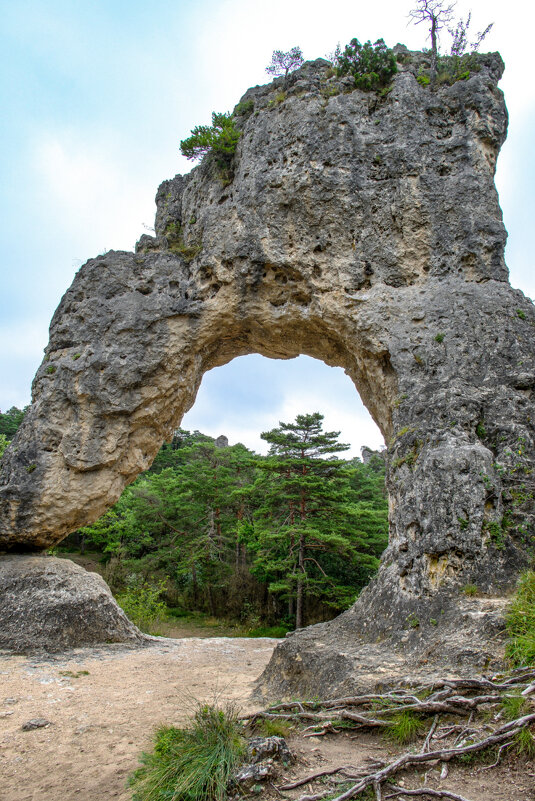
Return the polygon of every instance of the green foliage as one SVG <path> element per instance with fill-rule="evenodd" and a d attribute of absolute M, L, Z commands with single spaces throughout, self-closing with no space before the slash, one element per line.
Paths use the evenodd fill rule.
<path fill-rule="evenodd" d="M 429 76 L 423 74 L 419 74 L 417 77 L 417 81 L 420 85 L 424 86 L 428 86 L 430 84 L 430 80 Z"/>
<path fill-rule="evenodd" d="M 414 741 L 418 736 L 422 727 L 422 721 L 409 710 L 406 710 L 394 715 L 389 723 L 388 727 L 383 728 L 385 735 L 390 739 L 400 744 L 406 744 Z"/>
<path fill-rule="evenodd" d="M 151 468 L 126 489 L 118 502 L 96 522 L 72 534 L 65 544 L 99 552 L 105 565 L 106 578 L 115 594 L 131 595 L 131 582 L 154 585 L 165 578 L 165 591 L 157 600 L 173 608 L 173 614 L 185 615 L 192 611 L 235 621 L 246 634 L 281 637 L 294 626 L 298 585 L 301 580 L 303 613 L 310 622 L 327 619 L 348 606 L 374 573 L 388 538 L 388 506 L 384 484 L 385 460 L 374 454 L 366 465 L 356 458 L 348 462 L 332 457 L 341 446 L 331 439 L 333 432 L 318 432 L 317 452 L 304 451 L 312 460 L 301 460 L 298 431 L 289 429 L 291 448 L 279 442 L 267 458 L 256 455 L 242 445 L 216 447 L 213 439 L 198 432 L 176 431 L 172 441 L 162 447 Z M 302 536 L 304 569 L 299 566 L 298 551 Z M 321 414 L 311 421 L 321 427 Z"/>
<path fill-rule="evenodd" d="M 286 76 L 300 67 L 303 63 L 304 59 L 300 47 L 297 46 L 286 52 L 279 50 L 273 51 L 271 63 L 266 68 L 267 73 L 276 77 Z"/>
<path fill-rule="evenodd" d="M 482 527 L 482 531 L 488 531 L 491 544 L 498 550 L 502 550 L 505 546 L 505 541 L 506 531 L 503 524 L 503 519 L 501 523 L 497 521 L 485 521 Z"/>
<path fill-rule="evenodd" d="M 480 440 L 484 440 L 485 439 L 487 434 L 486 429 L 483 422 L 479 421 L 476 427 L 476 435 Z"/>
<path fill-rule="evenodd" d="M 178 254 L 188 263 L 192 261 L 202 250 L 202 243 L 196 242 L 188 245 L 185 243 L 183 229 L 178 221 L 168 223 L 164 232 L 168 242 L 169 250 Z"/>
<path fill-rule="evenodd" d="M 29 406 L 27 406 L 22 410 L 12 406 L 6 413 L 0 413 L 0 435 L 5 435 L 8 442 L 12 440 L 23 420 L 25 415 L 29 408 Z"/>
<path fill-rule="evenodd" d="M 235 126 L 234 116 L 230 114 L 212 112 L 212 125 L 196 126 L 192 131 L 190 137 L 180 142 L 180 149 L 182 154 L 191 160 L 197 160 L 209 153 L 213 153 L 217 164 L 223 168 L 228 168 L 236 149 L 241 133 Z"/>
<path fill-rule="evenodd" d="M 141 755 L 142 766 L 133 775 L 130 782 L 134 792 L 133 801 L 206 801 L 223 801 L 227 796 L 227 785 L 245 755 L 245 741 L 243 735 L 243 728 L 239 722 L 236 710 L 230 706 L 222 708 L 215 705 L 205 705 L 198 708 L 188 728 L 162 727 L 156 732 L 154 751 Z"/>
<path fill-rule="evenodd" d="M 535 740 L 532 734 L 528 728 L 525 727 L 515 734 L 513 742 L 514 742 L 514 749 L 517 754 L 533 759 L 535 756 Z"/>
<path fill-rule="evenodd" d="M 416 616 L 412 613 L 407 617 L 406 621 L 409 627 L 415 629 L 420 627 L 420 622 L 417 616 Z"/>
<path fill-rule="evenodd" d="M 5 434 L 0 434 L 0 458 L 2 457 L 9 443 L 9 441 L 6 436 Z"/>
<path fill-rule="evenodd" d="M 442 333 L 437 333 L 435 337 L 434 338 L 437 343 L 442 343 L 445 337 L 446 336 Z"/>
<path fill-rule="evenodd" d="M 55 373 L 57 369 L 55 366 L 48 366 L 45 371 L 46 373 L 51 375 Z"/>
<path fill-rule="evenodd" d="M 340 94 L 340 90 L 338 86 L 332 85 L 322 86 L 321 91 L 322 96 L 327 99 L 333 96 Z"/>
<path fill-rule="evenodd" d="M 239 102 L 236 106 L 233 113 L 233 117 L 243 116 L 247 118 L 253 113 L 254 109 L 254 101 L 251 99 Z"/>
<path fill-rule="evenodd" d="M 462 593 L 470 597 L 476 596 L 479 592 L 479 588 L 475 584 L 469 583 L 462 587 Z"/>
<path fill-rule="evenodd" d="M 480 66 L 476 54 L 465 54 L 463 55 L 439 55 L 437 59 L 437 71 L 436 80 L 438 84 L 444 84 L 451 85 L 460 80 L 467 80 L 472 74 L 480 71 Z"/>
<path fill-rule="evenodd" d="M 164 616 L 167 605 L 160 599 L 165 590 L 165 580 L 161 580 L 157 585 L 142 580 L 140 576 L 134 574 L 128 577 L 126 589 L 117 596 L 117 602 L 131 621 L 143 631 L 150 633 L 156 622 Z"/>
<path fill-rule="evenodd" d="M 503 700 L 503 716 L 506 721 L 510 721 L 515 720 L 523 715 L 526 711 L 528 707 L 527 699 L 520 694 L 510 694 L 512 695 L 505 696 Z"/>
<path fill-rule="evenodd" d="M 255 731 L 260 735 L 267 737 L 273 736 L 287 738 L 291 731 L 291 727 L 287 721 L 281 720 L 272 720 L 261 718 L 255 722 Z"/>
<path fill-rule="evenodd" d="M 323 415 L 317 413 L 297 416 L 294 423 L 280 423 L 279 427 L 261 435 L 271 446 L 268 458 L 257 463 L 263 473 L 254 485 L 260 504 L 255 514 L 255 539 L 250 543 L 256 554 L 253 569 L 254 574 L 268 582 L 269 590 L 288 599 L 290 615 L 295 610 L 297 628 L 303 625 L 305 596 L 319 599 L 338 610 L 348 605 L 378 566 L 378 556 L 372 536 L 359 525 L 366 517 L 369 510 L 363 502 L 351 502 L 351 491 L 346 464 L 332 455 L 350 447 L 338 442 L 339 432 L 323 432 L 322 427 Z"/>
<path fill-rule="evenodd" d="M 287 96 L 285 91 L 279 91 L 271 101 L 270 99 L 268 106 L 271 108 L 280 105 L 285 100 Z"/>
<path fill-rule="evenodd" d="M 247 629 L 246 636 L 252 638 L 266 637 L 267 638 L 284 638 L 287 633 L 291 630 L 288 626 L 280 625 L 282 626 L 271 626 L 269 627 L 263 626 Z"/>
<path fill-rule="evenodd" d="M 535 571 L 530 570 L 523 574 L 519 581 L 516 593 L 506 616 L 506 626 L 509 639 L 506 648 L 506 655 L 513 666 L 519 666 L 535 664 Z"/>
<path fill-rule="evenodd" d="M 521 319 L 524 320 L 526 319 L 526 315 L 524 311 L 521 309 L 517 309 L 516 314 L 517 312 L 517 316 Z"/>
<path fill-rule="evenodd" d="M 369 41 L 362 44 L 355 38 L 342 50 L 339 45 L 335 52 L 333 62 L 338 77 L 348 74 L 353 75 L 355 82 L 355 87 L 364 91 L 377 91 L 389 84 L 397 70 L 396 58 L 392 50 L 387 48 L 383 39 L 379 39 L 373 44 Z"/>

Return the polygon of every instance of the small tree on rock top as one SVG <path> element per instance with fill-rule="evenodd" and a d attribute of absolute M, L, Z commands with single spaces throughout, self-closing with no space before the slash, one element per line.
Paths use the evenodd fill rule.
<path fill-rule="evenodd" d="M 485 29 L 477 34 L 473 42 L 468 42 L 468 31 L 471 21 L 471 11 L 466 20 L 459 19 L 453 28 L 447 26 L 455 21 L 453 12 L 456 2 L 446 5 L 445 0 L 416 0 L 417 6 L 409 12 L 409 17 L 417 24 L 424 22 L 429 23 L 429 37 L 431 41 L 431 65 L 430 74 L 431 82 L 435 83 L 439 54 L 438 47 L 440 30 L 446 27 L 452 39 L 450 54 L 456 61 L 457 74 L 459 71 L 459 62 L 461 58 L 467 51 L 476 52 L 484 39 L 493 27 L 493 23 L 489 24 Z M 463 74 L 456 77 L 465 77 Z M 470 74 L 466 72 L 466 77 Z"/>
<path fill-rule="evenodd" d="M 301 49 L 300 47 L 293 47 L 290 51 L 286 52 L 279 50 L 273 51 L 271 63 L 266 68 L 267 73 L 276 77 L 286 76 L 300 67 L 304 61 Z"/>
<path fill-rule="evenodd" d="M 431 78 L 433 82 L 436 76 L 438 53 L 438 40 L 440 31 L 449 23 L 453 21 L 453 10 L 455 3 L 446 5 L 443 0 L 417 0 L 416 8 L 412 9 L 409 13 L 409 17 L 413 20 L 415 25 L 425 22 L 429 23 L 429 35 L 431 42 Z"/>

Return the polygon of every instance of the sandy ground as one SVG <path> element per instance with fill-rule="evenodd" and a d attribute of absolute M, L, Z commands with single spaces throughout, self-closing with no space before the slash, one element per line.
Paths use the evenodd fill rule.
<path fill-rule="evenodd" d="M 155 726 L 182 722 L 193 704 L 192 699 L 213 700 L 216 695 L 237 701 L 244 710 L 253 708 L 248 700 L 254 681 L 266 664 L 277 641 L 272 639 L 191 638 L 182 640 L 167 640 L 157 645 L 135 651 L 112 647 L 73 652 L 70 658 L 61 657 L 44 661 L 14 656 L 0 657 L 0 800 L 5 801 L 102 801 L 109 799 L 130 800 L 131 794 L 126 787 L 127 777 L 137 765 L 140 751 L 149 748 Z M 24 732 L 21 727 L 27 720 L 44 717 L 51 726 Z"/>
<path fill-rule="evenodd" d="M 137 767 L 139 752 L 150 747 L 153 731 L 160 724 L 182 723 L 193 705 L 193 698 L 209 702 L 216 697 L 236 701 L 244 712 L 255 709 L 249 697 L 256 679 L 266 664 L 277 641 L 265 639 L 212 638 L 206 639 L 191 638 L 180 640 L 162 640 L 149 647 L 136 650 L 115 646 L 75 651 L 69 655 L 43 660 L 14 656 L 0 656 L 0 801 L 84 801 L 131 800 L 126 778 Z M 440 766 L 429 770 L 425 779 L 429 787 L 449 789 L 472 801 L 535 801 L 535 763 L 524 760 L 507 759 L 497 769 L 483 770 L 483 765 L 451 766 L 448 778 L 440 780 Z M 368 758 L 389 759 L 399 750 L 370 734 L 290 739 L 290 746 L 298 756 L 298 762 L 279 777 L 281 781 L 337 765 L 363 766 Z M 45 718 L 51 725 L 26 732 L 20 727 L 32 718 Z M 407 788 L 423 784 L 424 775 L 410 774 L 400 778 Z M 289 794 L 294 799 L 316 787 L 305 786 Z M 265 795 L 272 801 L 281 797 L 268 789 Z"/>

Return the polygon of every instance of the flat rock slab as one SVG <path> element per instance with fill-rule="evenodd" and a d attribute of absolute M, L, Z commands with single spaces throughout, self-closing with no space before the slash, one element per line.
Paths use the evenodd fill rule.
<path fill-rule="evenodd" d="M 0 557 L 0 648 L 16 653 L 47 652 L 59 652 L 70 648 L 117 642 L 140 644 L 148 640 L 131 622 L 117 604 L 105 582 L 98 574 L 88 572 L 69 560 L 40 555 L 10 555 Z"/>

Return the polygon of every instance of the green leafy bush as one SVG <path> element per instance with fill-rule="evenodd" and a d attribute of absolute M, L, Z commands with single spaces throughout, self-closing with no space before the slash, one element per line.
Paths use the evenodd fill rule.
<path fill-rule="evenodd" d="M 194 127 L 190 137 L 180 142 L 180 149 L 183 155 L 192 160 L 196 160 L 211 152 L 215 155 L 217 161 L 227 167 L 237 147 L 240 133 L 235 126 L 233 114 L 212 112 L 212 126 L 203 125 Z"/>
<path fill-rule="evenodd" d="M 150 633 L 155 623 L 165 615 L 166 605 L 160 598 L 165 589 L 166 581 L 162 580 L 156 585 L 144 581 L 141 576 L 133 574 L 128 577 L 126 589 L 117 596 L 117 601 L 129 619 L 141 630 Z"/>
<path fill-rule="evenodd" d="M 506 625 L 509 638 L 506 648 L 506 655 L 513 666 L 535 664 L 535 571 L 531 570 L 523 574 L 519 581 L 517 591 L 506 617 Z"/>
<path fill-rule="evenodd" d="M 249 99 L 244 101 L 240 101 L 235 108 L 233 114 L 234 117 L 239 116 L 249 117 L 253 113 L 254 109 L 254 101 L 251 99 Z"/>
<path fill-rule="evenodd" d="M 334 66 L 338 77 L 349 74 L 354 76 L 356 88 L 366 91 L 376 91 L 388 85 L 397 70 L 396 58 L 392 50 L 387 47 L 383 39 L 379 39 L 373 45 L 369 40 L 362 45 L 355 37 L 342 51 L 339 46 L 336 50 L 334 56 Z"/>
<path fill-rule="evenodd" d="M 205 705 L 198 708 L 189 727 L 182 729 L 171 727 L 162 727 L 156 732 L 154 751 L 141 756 L 142 766 L 133 775 L 130 782 L 134 789 L 133 801 L 223 801 L 227 796 L 227 784 L 243 758 L 245 751 L 245 742 L 242 727 L 238 720 L 237 710 L 230 706 L 222 708 L 215 705 Z"/>

